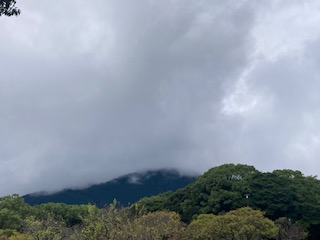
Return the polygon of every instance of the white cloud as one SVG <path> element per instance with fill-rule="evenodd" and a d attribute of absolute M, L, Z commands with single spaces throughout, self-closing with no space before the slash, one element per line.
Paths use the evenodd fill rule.
<path fill-rule="evenodd" d="M 271 4 L 259 8 L 255 25 L 253 28 L 252 32 L 255 39 L 255 50 L 254 54 L 259 57 L 261 57 L 269 61 L 275 61 L 280 57 L 288 55 L 292 55 L 292 57 L 298 57 L 304 49 L 305 45 L 319 37 L 320 32 L 317 27 L 320 20 L 319 10 L 320 12 L 320 5 L 318 1 L 281 1 L 275 0 L 270 2 Z"/>

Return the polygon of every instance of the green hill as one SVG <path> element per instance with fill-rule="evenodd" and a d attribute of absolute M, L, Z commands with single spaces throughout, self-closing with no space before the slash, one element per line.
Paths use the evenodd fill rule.
<path fill-rule="evenodd" d="M 189 222 L 200 214 L 212 213 L 215 214 L 221 214 L 231 210 L 247 206 L 264 211 L 267 217 L 273 220 L 283 217 L 299 222 L 302 226 L 306 227 L 314 237 L 309 239 L 320 239 L 320 181 L 312 176 L 304 176 L 300 171 L 286 170 L 276 170 L 272 172 L 263 173 L 257 170 L 252 166 L 244 165 L 226 164 L 211 169 L 202 175 L 198 177 L 196 181 L 183 188 L 171 193 L 167 193 L 147 198 L 141 199 L 136 205 L 136 207 L 152 211 L 165 209 L 179 213 L 183 221 Z"/>

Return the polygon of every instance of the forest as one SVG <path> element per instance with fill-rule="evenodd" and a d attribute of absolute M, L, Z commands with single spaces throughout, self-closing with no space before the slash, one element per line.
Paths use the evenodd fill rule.
<path fill-rule="evenodd" d="M 319 239 L 320 227 L 320 184 L 315 176 L 304 176 L 300 171 L 286 170 L 277 170 L 265 173 L 258 171 L 252 166 L 237 164 L 225 164 L 211 169 L 199 177 L 191 184 L 174 192 L 167 192 L 155 196 L 143 198 L 130 206 L 122 206 L 115 200 L 110 204 L 102 208 L 90 204 L 82 205 L 69 205 L 61 203 L 48 203 L 32 206 L 26 203 L 23 198 L 16 194 L 0 198 L 0 239 L 20 240 L 27 239 L 45 240 L 68 239 L 120 239 L 216 239 L 239 240 L 274 239 Z"/>

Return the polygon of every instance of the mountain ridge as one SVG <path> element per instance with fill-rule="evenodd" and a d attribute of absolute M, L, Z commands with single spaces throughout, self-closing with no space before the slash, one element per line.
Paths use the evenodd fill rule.
<path fill-rule="evenodd" d="M 140 172 L 136 172 L 124 175 L 103 183 L 94 184 L 88 187 L 80 189 L 66 189 L 53 193 L 49 193 L 44 191 L 27 194 L 22 196 L 27 203 L 31 205 L 36 205 L 50 202 L 72 204 L 94 204 L 100 207 L 102 207 L 110 203 L 115 199 L 123 205 L 127 205 L 138 201 L 140 198 L 150 196 L 169 191 L 174 191 L 191 183 L 197 179 L 195 175 L 191 176 L 180 174 L 176 169 L 161 169 L 159 170 L 149 170 Z"/>

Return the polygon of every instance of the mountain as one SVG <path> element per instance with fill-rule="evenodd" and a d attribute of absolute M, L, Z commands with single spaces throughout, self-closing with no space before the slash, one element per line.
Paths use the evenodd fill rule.
<path fill-rule="evenodd" d="M 71 189 L 66 189 L 53 194 L 38 193 L 34 193 L 23 196 L 24 200 L 31 205 L 35 205 L 50 202 L 72 204 L 85 204 L 90 203 L 102 207 L 110 203 L 115 199 L 123 205 L 127 205 L 135 202 L 144 197 L 150 196 L 169 191 L 174 191 L 191 183 L 197 178 L 194 176 L 183 176 L 175 170 L 159 170 L 155 171 L 150 171 L 134 173 L 122 176 L 109 182 L 94 185 L 84 189 L 75 190 Z"/>

